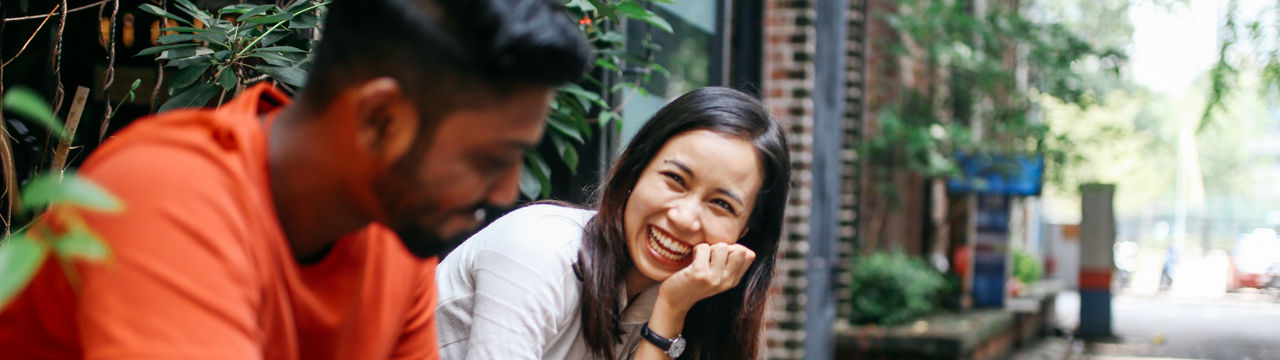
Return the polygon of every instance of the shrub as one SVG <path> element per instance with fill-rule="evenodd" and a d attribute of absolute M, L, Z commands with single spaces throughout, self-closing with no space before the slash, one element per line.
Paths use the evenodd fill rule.
<path fill-rule="evenodd" d="M 1018 279 L 1024 284 L 1029 285 L 1039 280 L 1042 275 L 1042 268 L 1032 255 L 1020 250 L 1013 252 L 1013 276 Z"/>
<path fill-rule="evenodd" d="M 898 253 L 876 253 L 868 256 L 862 256 L 856 259 L 852 269 L 853 277 L 851 285 L 853 313 L 852 322 L 858 324 L 896 325 L 933 312 L 938 306 L 938 299 L 946 286 L 945 277 L 921 259 Z"/>

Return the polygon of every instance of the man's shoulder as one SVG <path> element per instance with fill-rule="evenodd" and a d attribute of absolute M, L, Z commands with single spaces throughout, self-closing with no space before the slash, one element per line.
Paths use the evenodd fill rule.
<path fill-rule="evenodd" d="M 147 160 L 153 159 L 163 161 L 170 157 L 184 155 L 195 157 L 195 161 L 209 161 L 229 157 L 243 156 L 246 152 L 257 151 L 264 138 L 257 118 L 240 114 L 213 110 L 183 109 L 138 119 L 111 137 L 87 159 L 81 170 L 87 172 L 106 170 L 119 163 L 121 158 L 144 162 L 148 165 L 159 167 L 181 165 Z"/>
<path fill-rule="evenodd" d="M 222 196 L 253 187 L 251 183 L 265 171 L 265 140 L 256 119 L 235 114 L 208 110 L 178 110 L 138 120 L 121 131 L 92 154 L 79 170 L 82 175 L 102 186 L 128 204 L 132 197 L 147 197 L 166 193 L 179 196 L 183 194 L 215 194 Z"/>

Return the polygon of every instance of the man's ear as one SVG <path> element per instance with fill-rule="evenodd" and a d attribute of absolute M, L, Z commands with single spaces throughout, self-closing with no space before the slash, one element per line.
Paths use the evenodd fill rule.
<path fill-rule="evenodd" d="M 365 82 L 356 89 L 355 94 L 356 135 L 358 144 L 381 164 L 386 165 L 392 164 L 405 156 L 416 138 L 419 122 L 417 108 L 395 79 L 388 77 L 378 77 Z"/>

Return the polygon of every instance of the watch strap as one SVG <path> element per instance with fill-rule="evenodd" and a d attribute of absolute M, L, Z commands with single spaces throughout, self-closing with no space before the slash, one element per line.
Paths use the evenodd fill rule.
<path fill-rule="evenodd" d="M 674 340 L 664 337 L 653 332 L 649 327 L 647 322 L 641 327 L 641 336 L 646 340 L 653 344 L 665 352 L 669 350 L 674 342 Z"/>

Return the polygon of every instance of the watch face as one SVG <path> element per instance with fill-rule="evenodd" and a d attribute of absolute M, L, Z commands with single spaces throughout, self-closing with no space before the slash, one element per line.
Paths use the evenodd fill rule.
<path fill-rule="evenodd" d="M 678 358 L 682 354 L 685 349 L 686 345 L 686 340 L 682 337 L 678 337 L 674 339 L 669 349 L 667 350 L 667 354 L 672 358 Z"/>

